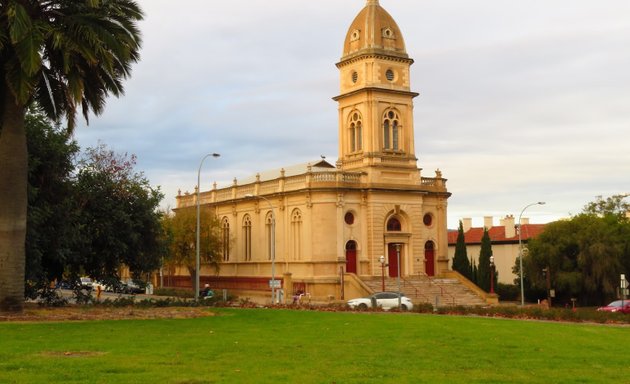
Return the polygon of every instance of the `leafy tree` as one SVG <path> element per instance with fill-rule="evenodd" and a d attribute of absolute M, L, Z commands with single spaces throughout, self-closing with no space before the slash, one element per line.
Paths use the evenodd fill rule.
<path fill-rule="evenodd" d="M 78 146 L 66 131 L 57 126 L 53 126 L 47 118 L 36 110 L 26 115 L 26 128 L 29 152 L 28 219 L 26 241 L 26 279 L 31 281 L 44 283 L 61 278 L 68 258 L 75 248 L 77 215 L 74 202 L 74 184 L 71 176 L 74 170 L 74 159 L 79 150 Z"/>
<path fill-rule="evenodd" d="M 161 213 L 157 210 L 163 196 L 159 189 L 153 189 L 142 173 L 135 171 L 136 157 L 125 154 L 117 154 L 102 144 L 94 148 L 88 148 L 85 157 L 80 161 L 76 182 L 76 200 L 81 213 L 79 220 L 81 239 L 79 259 L 71 265 L 73 272 L 78 272 L 79 268 L 91 276 L 99 279 L 103 277 L 117 277 L 121 265 L 128 266 L 134 277 L 157 269 L 166 250 L 161 223 Z"/>
<path fill-rule="evenodd" d="M 165 216 L 163 220 L 163 225 L 169 239 L 169 253 L 168 258 L 164 261 L 171 266 L 183 266 L 188 269 L 193 287 L 195 285 L 196 267 L 196 225 L 197 221 L 196 208 L 185 208 L 177 210 L 174 215 Z M 221 258 L 222 240 L 220 223 L 217 217 L 206 207 L 200 207 L 200 213 L 199 217 L 200 225 L 200 261 L 209 264 L 218 272 Z"/>
<path fill-rule="evenodd" d="M 470 280 L 472 280 L 472 270 L 470 261 L 468 257 L 466 248 L 464 231 L 462 222 L 460 220 L 459 223 L 458 234 L 452 268 Z"/>
<path fill-rule="evenodd" d="M 585 212 L 569 219 L 548 224 L 540 235 L 529 242 L 529 254 L 524 257 L 524 273 L 533 290 L 546 291 L 546 281 L 541 270 L 549 268 L 551 286 L 556 292 L 556 301 L 568 303 L 571 298 L 576 298 L 584 305 L 602 304 L 617 296 L 617 288 L 619 284 L 619 274 L 630 272 L 630 223 L 619 210 L 611 207 L 618 206 L 618 200 L 614 197 L 604 200 L 600 199 L 585 206 Z"/>
<path fill-rule="evenodd" d="M 472 260 L 471 263 L 471 267 L 470 271 L 471 275 L 471 281 L 477 284 L 478 278 L 478 268 L 476 263 L 475 260 Z"/>
<path fill-rule="evenodd" d="M 123 93 L 122 80 L 129 76 L 131 64 L 139 59 L 140 35 L 137 24 L 143 17 L 138 5 L 132 0 L 83 1 L 51 0 L 46 1 L 0 0 L 0 165 L 0 266 L 0 310 L 22 311 L 24 298 L 25 248 L 27 217 L 28 152 L 25 125 L 25 116 L 29 106 L 36 102 L 47 116 L 55 121 L 67 120 L 69 132 L 74 128 L 78 108 L 87 120 L 90 110 L 97 115 L 103 111 L 105 99 L 110 93 L 117 96 Z"/>
<path fill-rule="evenodd" d="M 488 229 L 484 227 L 484 232 L 481 241 L 481 245 L 479 257 L 478 262 L 477 281 L 477 285 L 484 290 L 489 291 L 490 287 L 490 280 L 491 276 L 490 269 L 490 258 L 492 255 L 491 241 L 489 236 Z"/>
<path fill-rule="evenodd" d="M 625 202 L 624 199 L 629 196 L 625 194 L 618 194 L 604 199 L 602 196 L 598 196 L 597 200 L 589 203 L 584 206 L 583 212 L 587 214 L 592 214 L 602 216 L 615 216 L 620 221 L 627 220 L 627 215 L 630 211 L 630 203 Z"/>

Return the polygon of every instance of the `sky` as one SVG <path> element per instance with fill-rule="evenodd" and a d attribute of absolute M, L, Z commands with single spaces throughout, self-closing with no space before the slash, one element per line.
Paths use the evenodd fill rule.
<path fill-rule="evenodd" d="M 448 201 L 448 228 L 456 228 L 458 220 L 469 216 L 480 227 L 484 216 L 494 216 L 495 226 L 506 215 L 518 216 L 528 204 L 542 200 L 547 204 L 529 207 L 523 215 L 533 223 L 544 223 L 579 213 L 584 205 L 597 197 L 630 192 L 630 0 L 380 0 L 380 4 L 393 16 L 402 32 L 409 56 L 416 61 L 411 68 L 411 90 L 421 94 L 414 101 L 415 146 L 418 163 L 424 177 L 433 177 L 435 169 L 441 170 L 452 195 Z M 74 135 L 82 149 L 103 143 L 117 152 L 138 155 L 138 169 L 166 195 L 161 207 L 174 209 L 177 190 L 194 192 L 200 160 L 208 153 L 220 153 L 221 157 L 206 159 L 201 170 L 201 190 L 209 190 L 215 180 L 220 187 L 270 169 L 318 160 L 322 154 L 333 165 L 338 156 L 338 106 L 331 98 L 339 94 L 339 73 L 334 64 L 339 61 L 346 32 L 355 16 L 365 6 L 366 0 L 180 0 L 138 0 L 146 15 L 140 26 L 143 37 L 141 58 L 124 84 L 125 96 L 108 99 L 104 113 L 79 126 Z"/>

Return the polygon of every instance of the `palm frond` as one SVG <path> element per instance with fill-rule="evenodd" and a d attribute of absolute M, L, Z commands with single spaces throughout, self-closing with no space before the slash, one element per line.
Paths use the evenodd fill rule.
<path fill-rule="evenodd" d="M 131 74 L 131 64 L 139 60 L 141 37 L 137 24 L 144 16 L 135 0 L 74 0 L 0 1 L 0 56 L 4 69 L 4 83 L 10 88 L 16 99 L 25 105 L 34 101 L 39 103 L 48 116 L 58 120 L 65 118 L 71 131 L 76 123 L 77 107 L 81 106 L 82 114 L 88 122 L 90 113 L 99 114 L 103 111 L 108 95 L 119 96 L 123 93 L 123 80 Z"/>

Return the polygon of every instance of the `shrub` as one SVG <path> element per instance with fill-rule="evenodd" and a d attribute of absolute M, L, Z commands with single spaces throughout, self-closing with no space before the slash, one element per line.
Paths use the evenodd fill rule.
<path fill-rule="evenodd" d="M 430 313 L 434 312 L 434 308 L 432 304 L 428 303 L 421 303 L 417 305 L 414 305 L 414 312 L 423 313 Z"/>
<path fill-rule="evenodd" d="M 44 285 L 42 289 L 38 293 L 40 299 L 39 304 L 40 306 L 53 307 L 62 307 L 68 305 L 68 300 L 62 296 L 62 294 L 56 289 L 52 288 L 48 285 Z"/>
<path fill-rule="evenodd" d="M 157 296 L 167 296 L 183 298 L 194 298 L 194 292 L 189 289 L 175 288 L 156 288 L 153 293 Z"/>
<path fill-rule="evenodd" d="M 77 304 L 85 305 L 87 304 L 94 303 L 94 298 L 92 295 L 92 291 L 89 289 L 85 289 L 80 286 L 81 285 L 76 285 L 73 290 L 74 299 Z"/>
<path fill-rule="evenodd" d="M 520 289 L 518 285 L 512 284 L 497 283 L 495 289 L 496 292 L 502 301 L 516 301 L 520 300 Z"/>

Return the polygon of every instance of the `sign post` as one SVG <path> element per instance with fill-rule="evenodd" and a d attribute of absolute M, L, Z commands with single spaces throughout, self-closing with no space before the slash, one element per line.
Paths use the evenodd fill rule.
<path fill-rule="evenodd" d="M 628 288 L 628 282 L 625 277 L 625 274 L 621 274 L 620 277 L 620 292 L 622 303 L 622 308 L 624 308 L 624 301 L 626 297 Z"/>

